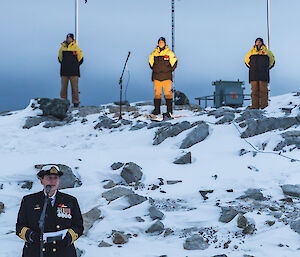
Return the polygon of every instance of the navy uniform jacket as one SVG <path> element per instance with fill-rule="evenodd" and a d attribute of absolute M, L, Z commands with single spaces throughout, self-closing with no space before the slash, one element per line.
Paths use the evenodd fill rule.
<path fill-rule="evenodd" d="M 44 257 L 76 257 L 76 251 L 73 242 L 81 236 L 83 232 L 83 221 L 80 209 L 76 198 L 70 195 L 57 191 L 54 205 L 52 208 L 51 202 L 48 206 L 46 211 L 45 226 L 44 232 L 54 232 L 67 229 L 72 238 L 72 244 L 65 248 L 60 248 L 56 246 L 56 242 L 50 243 L 44 243 Z M 44 203 L 45 195 L 43 191 L 37 193 L 25 196 L 22 200 L 18 216 L 16 227 L 16 234 L 25 241 L 22 257 L 40 257 L 40 243 L 28 243 L 28 235 L 31 230 L 40 233 L 38 222 L 40 218 Z"/>

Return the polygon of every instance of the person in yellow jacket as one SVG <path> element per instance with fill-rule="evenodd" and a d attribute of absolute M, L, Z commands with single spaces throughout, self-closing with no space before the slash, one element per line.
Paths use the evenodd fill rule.
<path fill-rule="evenodd" d="M 158 41 L 158 45 L 152 53 L 149 58 L 149 64 L 151 69 L 153 70 L 152 75 L 152 81 L 154 81 L 154 88 L 155 92 L 154 101 L 154 109 L 152 114 L 156 115 L 160 114 L 161 99 L 162 93 L 162 88 L 163 88 L 166 101 L 167 109 L 167 116 L 170 117 L 173 111 L 172 108 L 173 95 L 172 92 L 172 72 L 176 69 L 177 65 L 177 59 L 174 53 L 170 50 L 166 44 L 166 41 L 164 37 L 160 37 Z"/>
<path fill-rule="evenodd" d="M 269 93 L 268 84 L 270 81 L 270 70 L 274 67 L 275 63 L 275 59 L 273 54 L 266 46 L 262 38 L 257 38 L 253 47 L 251 51 L 246 55 L 245 62 L 249 70 L 249 79 L 251 86 L 252 93 L 251 94 L 252 105 L 249 107 L 252 109 L 265 109 L 268 105 Z"/>
<path fill-rule="evenodd" d="M 83 54 L 81 50 L 76 43 L 74 39 L 74 35 L 71 33 L 69 33 L 66 38 L 66 40 L 61 45 L 58 56 L 58 60 L 61 65 L 60 73 L 61 79 L 61 87 L 60 98 L 67 99 L 68 84 L 70 80 L 72 92 L 72 102 L 74 105 L 74 107 L 78 107 L 80 102 L 79 99 L 79 95 L 78 82 L 80 75 L 80 66 L 83 62 Z"/>

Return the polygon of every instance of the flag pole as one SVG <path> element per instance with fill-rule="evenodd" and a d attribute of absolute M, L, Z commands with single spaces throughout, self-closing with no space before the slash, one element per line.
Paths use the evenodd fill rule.
<path fill-rule="evenodd" d="M 270 49 L 270 0 L 267 0 L 267 25 L 268 41 L 268 49 Z"/>
<path fill-rule="evenodd" d="M 78 44 L 79 40 L 79 0 L 75 0 L 75 36 L 77 44 Z"/>
<path fill-rule="evenodd" d="M 175 54 L 175 0 L 171 0 L 171 17 L 172 17 L 171 21 L 172 41 L 172 50 Z M 175 110 L 175 95 L 176 91 L 175 84 L 175 74 L 173 74 L 173 76 L 172 91 L 174 96 L 173 97 L 173 110 Z"/>

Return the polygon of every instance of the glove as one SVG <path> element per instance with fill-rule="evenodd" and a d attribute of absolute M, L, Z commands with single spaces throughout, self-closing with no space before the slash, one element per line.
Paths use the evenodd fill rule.
<path fill-rule="evenodd" d="M 57 246 L 60 248 L 65 248 L 71 245 L 72 243 L 72 238 L 70 234 L 71 233 L 67 233 L 63 240 L 60 240 L 56 242 Z"/>
<path fill-rule="evenodd" d="M 36 243 L 40 242 L 40 237 L 39 233 L 38 233 L 34 231 L 30 230 L 29 229 L 28 234 L 27 238 L 26 238 L 29 243 Z"/>

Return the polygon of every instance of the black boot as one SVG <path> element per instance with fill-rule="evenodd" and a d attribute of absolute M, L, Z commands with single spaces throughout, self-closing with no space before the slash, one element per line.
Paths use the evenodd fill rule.
<path fill-rule="evenodd" d="M 153 115 L 157 115 L 161 113 L 160 109 L 161 103 L 161 99 L 154 99 L 154 110 L 152 112 Z"/>
<path fill-rule="evenodd" d="M 170 117 L 172 113 L 173 115 L 173 99 L 166 99 L 167 110 L 167 114 L 170 114 Z"/>

